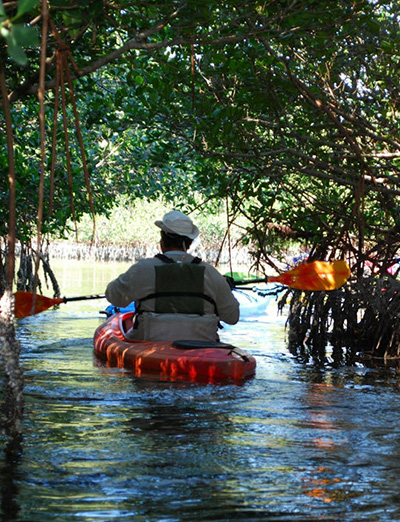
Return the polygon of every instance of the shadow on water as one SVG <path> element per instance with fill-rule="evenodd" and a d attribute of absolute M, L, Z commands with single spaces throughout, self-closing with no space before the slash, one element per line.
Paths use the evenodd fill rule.
<path fill-rule="evenodd" d="M 19 474 L 19 468 L 21 455 L 23 446 L 21 438 L 17 438 L 12 440 L 8 440 L 5 445 L 3 459 L 1 463 L 0 473 L 1 481 L 1 508 L 2 516 L 1 520 L 4 522 L 9 522 L 17 520 L 20 508 L 18 502 L 19 486 L 18 488 Z"/>

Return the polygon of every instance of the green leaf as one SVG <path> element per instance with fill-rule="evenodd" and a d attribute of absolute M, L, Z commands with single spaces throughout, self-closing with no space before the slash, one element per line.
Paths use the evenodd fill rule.
<path fill-rule="evenodd" d="M 18 6 L 16 18 L 17 18 L 30 11 L 38 4 L 38 0 L 19 0 L 18 2 Z"/>
<path fill-rule="evenodd" d="M 393 46 L 392 42 L 386 40 L 382 40 L 381 42 L 381 46 L 382 50 L 389 53 L 393 51 Z"/>
<path fill-rule="evenodd" d="M 11 35 L 11 30 L 10 32 L 6 40 L 7 40 L 7 45 L 8 43 L 7 49 L 9 56 L 17 63 L 22 66 L 26 65 L 27 61 L 27 58 L 25 53 L 21 46 L 19 45 Z"/>
<path fill-rule="evenodd" d="M 6 15 L 2 1 L 3 0 L 0 0 L 0 16 L 6 17 Z"/>
<path fill-rule="evenodd" d="M 377 21 L 367 18 L 366 22 L 367 24 L 367 25 L 372 32 L 378 35 L 381 27 L 379 23 Z"/>
<path fill-rule="evenodd" d="M 39 40 L 36 29 L 33 27 L 27 26 L 23 24 L 16 24 L 12 26 L 11 31 L 16 43 L 21 46 L 31 46 L 38 45 Z"/>

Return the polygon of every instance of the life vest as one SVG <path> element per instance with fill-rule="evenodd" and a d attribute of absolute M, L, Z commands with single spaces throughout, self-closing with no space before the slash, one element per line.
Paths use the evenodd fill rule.
<path fill-rule="evenodd" d="M 154 313 L 168 313 L 204 315 L 204 300 L 213 304 L 216 316 L 218 316 L 217 306 L 214 299 L 204 293 L 204 279 L 205 267 L 200 265 L 201 259 L 196 257 L 189 263 L 176 262 L 172 259 L 162 254 L 159 254 L 155 257 L 161 260 L 164 264 L 155 266 L 155 292 L 141 299 L 136 302 L 136 311 L 140 313 L 141 303 L 146 300 L 155 299 Z"/>

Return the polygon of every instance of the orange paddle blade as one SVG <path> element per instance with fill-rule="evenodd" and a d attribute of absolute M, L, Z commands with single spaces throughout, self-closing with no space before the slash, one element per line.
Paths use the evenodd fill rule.
<path fill-rule="evenodd" d="M 340 287 L 346 282 L 350 275 L 350 269 L 346 262 L 341 260 L 336 260 L 331 262 L 317 261 L 302 264 L 278 276 L 268 276 L 268 282 L 277 282 L 291 287 L 296 289 L 314 291 L 327 291 L 336 289 Z"/>
<path fill-rule="evenodd" d="M 15 298 L 15 317 L 22 318 L 39 313 L 50 308 L 51 307 L 64 302 L 64 298 L 49 298 L 38 294 L 34 296 L 33 292 L 18 291 L 14 294 Z"/>

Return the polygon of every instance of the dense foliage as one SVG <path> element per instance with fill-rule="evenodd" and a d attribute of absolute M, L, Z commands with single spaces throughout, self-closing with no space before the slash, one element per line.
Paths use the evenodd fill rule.
<path fill-rule="evenodd" d="M 198 204 L 193 195 L 199 191 L 210 198 L 233 198 L 233 210 L 247 215 L 261 247 L 284 232 L 312 244 L 324 238 L 324 248 L 336 245 L 341 250 L 362 249 L 364 235 L 372 245 L 396 227 L 398 142 L 396 72 L 398 64 L 394 42 L 397 36 L 396 5 L 385 2 L 329 2 L 329 9 L 321 2 L 190 2 L 120 2 L 117 9 L 113 2 L 73 2 L 59 0 L 50 3 L 50 29 L 48 51 L 46 116 L 49 142 L 52 129 L 55 78 L 57 69 L 56 48 L 63 49 L 72 74 L 81 78 L 74 83 L 88 160 L 95 206 L 99 212 L 110 207 L 116 194 L 125 192 L 133 196 L 176 195 L 177 191 L 191 204 Z M 20 205 L 26 212 L 18 233 L 32 234 L 39 159 L 36 94 L 37 89 L 38 47 L 26 50 L 30 65 L 22 69 L 3 57 L 13 110 L 19 183 L 29 190 L 18 190 Z M 57 128 L 59 139 L 55 170 L 57 193 L 56 215 L 43 221 L 48 228 L 56 231 L 71 214 L 70 193 L 77 205 L 77 216 L 87 208 L 87 198 L 80 189 L 85 187 L 81 156 L 74 143 L 70 159 L 73 188 L 68 188 L 61 113 Z M 71 135 L 75 124 L 70 103 L 65 108 Z M 349 239 L 350 234 L 358 239 L 356 247 Z"/>

